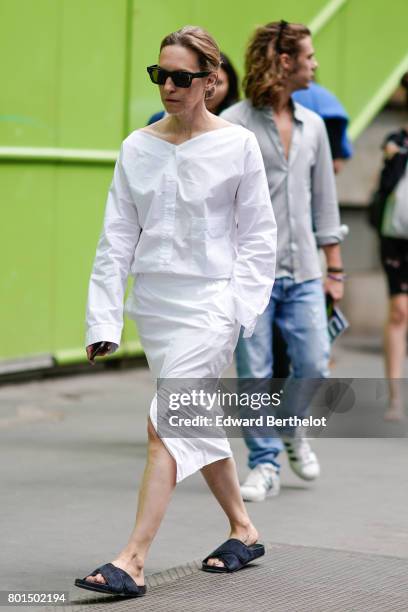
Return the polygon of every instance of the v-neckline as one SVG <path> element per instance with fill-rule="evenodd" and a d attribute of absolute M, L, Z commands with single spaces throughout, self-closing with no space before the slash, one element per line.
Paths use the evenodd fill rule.
<path fill-rule="evenodd" d="M 146 135 L 156 140 L 164 143 L 174 148 L 178 148 L 182 146 L 197 140 L 212 133 L 222 131 L 227 129 L 231 129 L 238 126 L 234 125 L 228 126 L 223 127 L 210 130 L 204 132 L 186 140 L 178 144 L 172 143 L 165 139 L 158 136 L 156 136 L 145 130 L 139 130 L 139 133 Z"/>

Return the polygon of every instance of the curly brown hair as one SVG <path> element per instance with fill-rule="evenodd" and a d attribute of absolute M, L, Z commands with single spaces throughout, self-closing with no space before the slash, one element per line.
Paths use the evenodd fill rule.
<path fill-rule="evenodd" d="M 280 55 L 284 53 L 295 59 L 299 56 L 300 48 L 299 42 L 306 37 L 311 36 L 310 30 L 302 24 L 289 23 L 281 21 L 269 23 L 256 29 L 248 45 L 245 58 L 245 74 L 243 82 L 243 87 L 246 96 L 251 102 L 254 107 L 276 106 L 280 93 L 284 88 L 288 74 L 283 67 L 280 60 Z"/>

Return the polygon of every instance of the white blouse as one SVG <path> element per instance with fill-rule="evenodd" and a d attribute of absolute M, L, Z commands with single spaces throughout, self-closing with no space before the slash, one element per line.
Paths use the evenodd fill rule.
<path fill-rule="evenodd" d="M 236 307 L 236 318 L 245 328 L 245 337 L 252 335 L 257 316 L 267 307 L 274 280 L 276 249 L 276 225 L 261 153 L 255 135 L 241 126 L 231 125 L 201 134 L 178 145 L 170 143 L 145 131 L 135 130 L 122 143 L 107 201 L 103 230 L 100 237 L 90 281 L 87 309 L 87 330 L 86 345 L 105 340 L 119 345 L 123 324 L 124 296 L 129 274 L 137 277 L 138 273 L 155 273 L 213 279 L 230 279 Z"/>

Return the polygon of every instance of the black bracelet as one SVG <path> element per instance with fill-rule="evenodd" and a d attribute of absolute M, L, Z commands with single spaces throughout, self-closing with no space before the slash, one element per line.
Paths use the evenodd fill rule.
<path fill-rule="evenodd" d="M 344 282 L 347 277 L 347 275 L 345 274 L 340 275 L 342 276 L 336 276 L 332 274 L 328 273 L 326 278 L 330 278 L 332 280 L 339 282 Z"/>
<path fill-rule="evenodd" d="M 344 272 L 344 268 L 335 267 L 331 267 L 331 266 L 327 268 L 327 272 L 332 273 L 342 273 Z"/>

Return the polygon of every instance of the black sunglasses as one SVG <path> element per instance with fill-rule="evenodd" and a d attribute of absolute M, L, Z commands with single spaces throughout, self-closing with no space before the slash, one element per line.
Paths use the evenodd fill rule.
<path fill-rule="evenodd" d="M 147 71 L 149 74 L 151 81 L 155 84 L 160 85 L 164 85 L 168 77 L 170 77 L 176 87 L 186 88 L 190 87 L 194 78 L 201 78 L 212 74 L 208 71 L 205 71 L 193 73 L 191 72 L 178 70 L 174 71 L 168 71 L 161 68 L 157 65 L 147 66 Z"/>
<path fill-rule="evenodd" d="M 283 53 L 283 50 L 281 45 L 281 41 L 283 33 L 285 29 L 289 24 L 286 20 L 281 20 L 279 24 L 279 28 L 277 37 L 275 45 L 275 51 L 279 54 Z"/>

